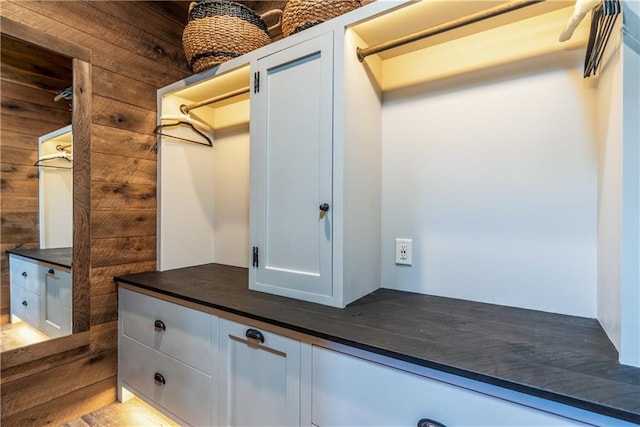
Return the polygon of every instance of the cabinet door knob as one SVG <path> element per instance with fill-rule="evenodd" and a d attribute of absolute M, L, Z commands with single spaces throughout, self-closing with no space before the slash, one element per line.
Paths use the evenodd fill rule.
<path fill-rule="evenodd" d="M 422 419 L 418 421 L 417 426 L 418 427 L 446 427 L 445 425 L 436 421 L 429 419 Z"/>
<path fill-rule="evenodd" d="M 259 331 L 255 329 L 248 329 L 245 334 L 247 338 L 258 341 L 261 343 L 264 343 L 265 339 L 263 334 Z"/>
<path fill-rule="evenodd" d="M 166 381 L 163 375 L 159 373 L 156 372 L 154 375 L 154 383 L 159 386 L 164 386 L 166 383 Z"/>
<path fill-rule="evenodd" d="M 324 203 L 319 206 L 320 211 L 325 212 L 327 212 L 329 209 L 329 205 L 328 203 Z"/>
<path fill-rule="evenodd" d="M 22 305 L 26 307 L 28 306 L 28 302 L 26 300 L 22 302 Z"/>
<path fill-rule="evenodd" d="M 27 277 L 27 272 L 23 272 L 20 274 L 24 277 Z"/>
<path fill-rule="evenodd" d="M 55 273 L 54 269 L 49 269 L 48 272 L 49 274 L 54 275 Z"/>
<path fill-rule="evenodd" d="M 154 324 L 154 330 L 157 332 L 162 332 L 166 331 L 166 326 L 163 321 L 159 320 L 156 320 Z"/>

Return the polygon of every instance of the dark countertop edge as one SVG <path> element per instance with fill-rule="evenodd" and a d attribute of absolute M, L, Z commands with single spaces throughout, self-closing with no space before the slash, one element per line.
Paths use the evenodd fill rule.
<path fill-rule="evenodd" d="M 35 260 L 44 262 L 61 267 L 71 269 L 72 267 L 71 263 L 68 264 L 56 261 L 52 259 L 45 256 L 34 254 L 29 254 L 21 253 L 27 249 L 10 249 L 5 251 L 6 253 L 15 255 L 20 256 L 24 258 L 34 259 Z M 33 249 L 33 251 L 43 251 L 40 249 Z"/>
<path fill-rule="evenodd" d="M 116 281 L 193 303 L 244 317 L 315 337 L 406 362 L 474 380 L 508 389 L 585 410 L 629 422 L 640 423 L 640 415 L 626 410 L 615 408 L 534 387 L 521 384 L 500 378 L 443 364 L 372 346 L 363 343 L 342 338 L 256 315 L 243 311 L 189 297 L 143 284 L 120 277 L 114 277 Z"/>

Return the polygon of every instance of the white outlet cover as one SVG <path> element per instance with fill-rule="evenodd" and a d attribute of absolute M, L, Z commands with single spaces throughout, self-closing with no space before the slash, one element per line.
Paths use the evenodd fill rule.
<path fill-rule="evenodd" d="M 399 265 L 412 265 L 412 239 L 396 238 L 395 263 Z"/>

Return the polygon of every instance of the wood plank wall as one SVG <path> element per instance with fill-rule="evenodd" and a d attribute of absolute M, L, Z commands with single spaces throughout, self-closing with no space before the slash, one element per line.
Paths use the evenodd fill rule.
<path fill-rule="evenodd" d="M 183 25 L 157 12 L 150 2 L 3 1 L 0 12 L 5 17 L 92 50 L 93 95 L 92 99 L 91 196 L 91 323 L 89 348 L 66 350 L 35 362 L 3 370 L 1 381 L 1 422 L 2 426 L 59 425 L 116 400 L 117 346 L 117 296 L 112 277 L 116 275 L 155 269 L 156 221 L 156 141 L 152 133 L 156 118 L 156 90 L 191 74 L 184 58 L 181 43 Z M 37 214 L 37 181 L 26 166 L 35 162 L 37 144 L 19 135 L 5 141 L 5 129 L 17 120 L 5 120 L 4 97 L 10 93 L 3 85 L 2 209 L 3 221 L 10 208 L 28 210 L 30 215 L 14 215 L 6 221 L 35 230 L 29 240 L 37 246 L 37 229 L 30 225 Z M 5 170 L 18 178 L 6 181 Z M 2 251 L 6 250 L 3 232 Z"/>
<path fill-rule="evenodd" d="M 117 295 L 112 276 L 156 269 L 156 141 L 152 133 L 156 118 L 156 90 L 192 74 L 186 63 L 181 44 L 182 33 L 186 20 L 180 12 L 184 5 L 174 2 L 66 1 L 28 1 L 4 0 L 0 8 L 1 15 L 92 50 L 93 97 L 92 101 L 91 194 L 91 321 L 89 350 L 61 346 L 60 352 L 37 361 L 3 370 L 1 379 L 1 422 L 2 426 L 59 425 L 116 400 L 117 348 Z M 245 2 L 255 4 L 259 14 L 278 2 Z M 24 181 L 34 180 L 20 167 L 16 174 L 22 174 Z M 24 200 L 33 207 L 34 200 Z M 3 183 L 3 212 L 5 190 Z M 81 339 L 75 335 L 68 340 Z"/>

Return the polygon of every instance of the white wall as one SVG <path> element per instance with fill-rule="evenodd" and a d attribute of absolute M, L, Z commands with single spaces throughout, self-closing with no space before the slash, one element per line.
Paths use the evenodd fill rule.
<path fill-rule="evenodd" d="M 620 286 L 622 195 L 621 189 L 622 153 L 622 94 L 621 63 L 619 53 L 620 40 L 619 25 L 613 34 L 607 54 L 602 62 L 602 66 L 593 82 L 597 89 L 596 116 L 598 144 L 599 197 L 598 216 L 598 301 L 597 316 L 603 328 L 616 348 L 620 350 L 621 312 L 621 290 Z"/>
<path fill-rule="evenodd" d="M 73 198 L 72 169 L 58 169 L 42 167 L 39 172 L 40 198 L 40 249 L 72 247 L 73 216 L 72 212 Z M 67 167 L 62 160 L 57 160 L 58 164 L 62 163 L 63 167 Z"/>
<path fill-rule="evenodd" d="M 40 248 L 63 248 L 72 246 L 73 223 L 73 165 L 66 160 L 62 159 L 50 159 L 42 162 L 38 169 L 39 177 L 39 216 Z M 59 153 L 57 146 L 65 146 L 67 151 L 72 152 L 72 126 L 69 125 L 39 137 L 39 158 L 45 156 Z"/>
<path fill-rule="evenodd" d="M 247 268 L 249 263 L 249 127 L 246 123 L 244 126 L 238 126 L 221 130 L 215 132 L 215 140 L 213 170 L 214 176 L 212 184 L 213 204 L 214 208 L 213 217 L 214 259 L 216 263 L 238 266 Z"/>
<path fill-rule="evenodd" d="M 547 58 L 523 66 L 503 67 L 457 78 L 454 84 L 433 85 L 385 95 L 382 119 L 383 136 L 382 161 L 382 285 L 390 288 L 589 317 L 596 316 L 597 224 L 597 186 L 596 147 L 592 127 L 592 90 L 582 79 L 582 56 L 573 54 L 554 60 Z M 393 264 L 396 237 L 413 238 L 413 266 L 407 267 Z"/>

